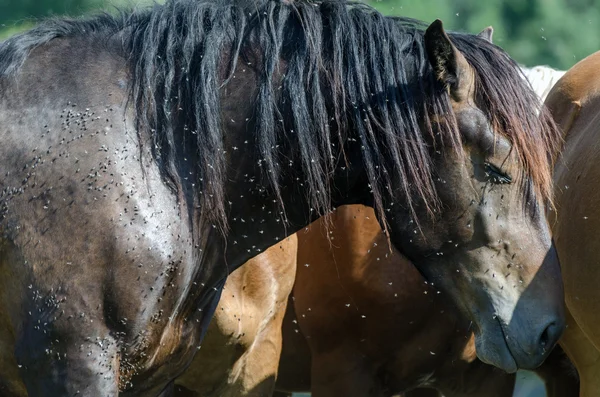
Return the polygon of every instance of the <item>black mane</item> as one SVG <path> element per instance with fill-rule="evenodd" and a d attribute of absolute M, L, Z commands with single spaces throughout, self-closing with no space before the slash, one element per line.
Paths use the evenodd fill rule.
<path fill-rule="evenodd" d="M 363 160 L 378 212 L 383 213 L 384 195 L 403 197 L 411 208 L 418 202 L 433 210 L 437 202 L 428 135 L 434 134 L 431 121 L 434 115 L 450 115 L 436 132 L 446 136 L 445 141 L 460 150 L 461 139 L 456 128 L 447 92 L 434 78 L 424 47 L 422 23 L 409 19 L 384 17 L 368 5 L 335 0 L 265 0 L 240 7 L 235 0 L 169 0 L 166 4 L 149 10 L 112 16 L 103 15 L 84 20 L 51 20 L 0 45 L 0 77 L 16 72 L 32 49 L 58 37 L 93 35 L 105 39 L 118 36 L 132 72 L 131 97 L 136 106 L 138 126 L 154 131 L 156 158 L 163 163 L 167 178 L 176 179 L 177 131 L 182 131 L 196 142 L 198 155 L 197 168 L 202 207 L 222 226 L 226 226 L 225 194 L 226 168 L 224 132 L 221 126 L 219 92 L 246 50 L 260 50 L 262 61 L 253 132 L 271 186 L 278 197 L 282 158 L 279 144 L 284 137 L 297 152 L 308 187 L 311 207 L 323 213 L 330 209 L 330 180 L 343 152 L 331 146 L 346 147 L 353 138 L 362 146 Z M 511 140 L 536 188 L 547 199 L 550 191 L 550 165 L 546 156 L 556 145 L 559 136 L 545 111 L 539 119 L 533 110 L 539 107 L 538 99 L 521 77 L 518 66 L 498 47 L 474 35 L 451 34 L 451 38 L 478 74 L 478 89 L 485 103 L 482 108 L 497 127 Z M 274 77 L 281 58 L 286 60 L 285 76 L 280 82 Z M 401 191 L 391 192 L 392 180 L 401 180 Z M 278 94 L 276 84 L 283 88 Z"/>

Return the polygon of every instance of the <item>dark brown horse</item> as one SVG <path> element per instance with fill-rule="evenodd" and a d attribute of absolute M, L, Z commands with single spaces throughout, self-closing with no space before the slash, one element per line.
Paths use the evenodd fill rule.
<path fill-rule="evenodd" d="M 415 390 L 403 394 L 410 397 L 439 396 L 437 389 L 443 391 L 445 396 L 512 396 L 516 376 L 498 371 L 476 359 L 469 323 L 456 316 L 455 310 L 439 299 L 431 298 L 435 293 L 406 259 L 396 252 L 391 256 L 382 249 L 387 246 L 371 208 L 343 206 L 333 215 L 331 241 L 327 241 L 322 222 L 300 234 L 304 244 L 298 255 L 301 261 L 313 264 L 310 271 L 299 268 L 299 282 L 286 314 L 284 355 L 281 360 L 280 389 L 311 391 L 311 347 L 326 345 L 336 352 L 329 355 L 327 371 L 320 371 L 322 356 L 318 351 L 314 361 L 318 379 L 336 379 L 333 383 L 320 381 L 312 389 L 318 395 L 376 395 L 409 389 L 423 384 L 432 388 Z M 295 272 L 286 270 L 292 246 L 272 248 L 251 260 L 230 276 L 225 287 L 229 292 L 223 296 L 200 352 L 184 375 L 178 379 L 178 396 L 269 396 L 274 387 L 280 350 L 281 324 L 286 305 L 272 306 L 270 296 L 278 302 L 294 280 Z M 544 379 L 550 396 L 578 396 L 577 377 L 568 371 L 568 362 L 561 351 L 555 351 L 536 372 Z M 542 67 L 522 68 L 537 94 L 544 97 L 563 73 Z M 369 339 L 371 343 L 351 343 L 365 322 L 346 311 L 340 312 L 326 305 L 346 300 L 351 292 L 351 301 L 362 301 L 362 311 L 379 326 L 363 329 L 363 341 Z M 393 307 L 387 307 L 389 299 L 381 292 L 379 274 L 387 275 L 401 294 L 394 294 Z M 296 318 L 294 307 L 307 301 L 314 303 L 308 310 L 312 321 Z M 441 344 L 448 354 L 424 354 L 438 349 Z M 492 29 L 488 28 L 479 34 L 491 40 Z M 561 75 L 554 79 L 542 80 L 551 72 Z M 256 296 L 267 296 L 262 306 Z M 253 318 L 263 319 L 261 329 Z M 377 375 L 387 371 L 386 380 Z M 311 335 L 307 343 L 302 332 Z M 272 295 L 274 287 L 280 293 Z"/>
<path fill-rule="evenodd" d="M 282 390 L 311 391 L 311 354 L 313 358 L 312 390 L 314 395 L 330 396 L 341 395 L 387 395 L 425 384 L 430 390 L 417 390 L 403 394 L 410 397 L 439 395 L 435 388 L 447 396 L 512 396 L 515 377 L 495 370 L 475 359 L 469 323 L 457 316 L 455 312 L 399 253 L 390 254 L 384 250 L 385 240 L 370 208 L 344 206 L 335 213 L 329 242 L 323 232 L 323 225 L 316 225 L 300 235 L 299 262 L 307 264 L 298 268 L 298 277 L 284 327 L 284 348 L 278 385 Z M 548 396 L 579 396 L 577 377 L 561 350 L 557 349 L 536 372 L 545 381 Z M 530 69 L 521 68 L 542 100 L 563 73 L 543 66 Z M 356 310 L 338 310 L 343 306 L 350 307 L 350 301 L 359 306 L 363 315 L 359 316 Z M 492 29 L 488 28 L 481 33 L 491 39 Z M 552 77 L 542 82 L 541 73 Z M 295 309 L 301 312 L 301 316 L 296 315 Z"/>
<path fill-rule="evenodd" d="M 600 229 L 600 190 L 598 186 L 600 179 L 600 168 L 598 164 L 600 153 L 600 53 L 595 53 L 576 64 L 561 78 L 548 96 L 546 103 L 565 134 L 565 145 L 555 169 L 557 211 L 551 213 L 552 227 L 556 234 L 555 240 L 560 254 L 565 285 L 565 299 L 568 313 L 567 317 L 568 327 L 561 344 L 577 369 L 581 380 L 581 397 L 600 396 L 600 321 L 598 315 L 600 311 L 600 243 L 598 236 Z"/>
<path fill-rule="evenodd" d="M 551 158 L 559 135 L 547 114 L 537 117 L 537 98 L 519 75 L 518 67 L 501 49 L 474 35 L 447 34 L 438 20 L 426 29 L 414 21 L 385 18 L 368 6 L 334 1 L 258 2 L 172 0 L 151 10 L 79 21 L 54 20 L 0 44 L 0 291 L 3 394 L 22 395 L 21 380 L 30 396 L 168 396 L 175 380 L 193 360 L 217 304 L 227 275 L 248 260 L 338 205 L 357 203 L 373 206 L 392 243 L 472 321 L 479 358 L 509 371 L 534 367 L 543 361 L 563 331 L 562 287 L 558 262 L 543 211 L 551 190 Z"/>

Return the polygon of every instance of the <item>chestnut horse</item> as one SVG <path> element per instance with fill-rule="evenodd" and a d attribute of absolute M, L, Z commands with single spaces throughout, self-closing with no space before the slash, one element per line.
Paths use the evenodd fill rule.
<path fill-rule="evenodd" d="M 148 10 L 77 20 L 54 19 L 0 44 L 0 317 L 0 384 L 8 389 L 21 381 L 29 396 L 167 396 L 198 351 L 228 275 L 251 258 L 344 203 L 372 205 L 390 241 L 472 321 L 478 358 L 508 371 L 539 366 L 564 331 L 563 293 L 559 262 L 544 213 L 552 191 L 551 163 L 560 135 L 548 114 L 540 111 L 536 96 L 520 75 L 519 67 L 502 49 L 475 35 L 446 33 L 440 20 L 428 26 L 411 20 L 384 17 L 366 4 L 333 0 L 312 1 L 256 0 L 169 0 Z M 19 395 L 23 390 L 9 390 L 2 395 Z"/>
<path fill-rule="evenodd" d="M 565 135 L 564 149 L 555 169 L 556 211 L 550 214 L 554 237 L 561 261 L 564 284 L 568 327 L 561 344 L 577 369 L 581 380 L 581 397 L 600 396 L 600 289 L 600 241 L 597 237 L 600 232 L 600 167 L 597 162 L 600 156 L 600 51 L 579 62 L 566 73 L 549 94 L 546 103 Z"/>
<path fill-rule="evenodd" d="M 270 396 L 273 391 L 282 345 L 282 325 L 289 295 L 293 287 L 296 271 L 297 239 L 295 234 L 250 260 L 231 274 L 226 283 L 220 301 L 201 348 L 196 355 L 190 367 L 177 381 L 175 396 L 189 395 L 223 397 L 260 396 Z M 183 392 L 186 387 L 189 391 Z"/>
<path fill-rule="evenodd" d="M 332 226 L 327 233 L 323 220 L 318 221 L 307 230 L 298 232 L 298 268 L 293 294 L 284 323 L 284 341 L 277 385 L 279 391 L 310 391 L 314 397 L 329 397 L 392 396 L 417 387 L 436 389 L 447 397 L 511 397 L 516 378 L 476 359 L 470 322 L 461 317 L 435 285 L 427 282 L 410 262 L 396 251 L 391 253 L 371 208 L 359 206 L 344 206 L 337 209 L 331 218 Z M 576 397 L 578 393 L 577 379 L 570 371 L 562 352 L 556 350 L 537 372 L 545 382 L 549 397 Z M 407 392 L 406 396 L 439 396 L 437 390 Z M 280 392 L 278 397 L 289 394 Z"/>

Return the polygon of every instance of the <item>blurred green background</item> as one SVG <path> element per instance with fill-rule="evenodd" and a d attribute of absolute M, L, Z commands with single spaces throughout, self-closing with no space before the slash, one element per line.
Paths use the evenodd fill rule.
<path fill-rule="evenodd" d="M 528 66 L 547 65 L 565 70 L 582 58 L 597 50 L 600 33 L 600 4 L 595 0 L 389 0 L 364 0 L 386 14 L 410 16 L 429 22 L 439 18 L 443 20 L 447 28 L 475 33 L 491 24 L 495 29 L 494 41 L 508 51 L 517 61 Z M 148 0 L 129 1 L 125 0 L 0 0 L 0 40 L 24 27 L 31 26 L 36 18 L 62 14 L 79 15 L 97 9 L 106 9 L 152 3 Z"/>
<path fill-rule="evenodd" d="M 430 22 L 437 18 L 442 19 L 448 29 L 476 33 L 491 24 L 495 29 L 494 42 L 504 48 L 519 62 L 527 66 L 546 65 L 561 69 L 567 69 L 584 57 L 600 49 L 600 4 L 594 0 L 387 0 L 364 0 L 385 14 L 407 16 Z M 97 10 L 113 11 L 117 8 L 151 5 L 152 0 L 111 0 L 0 0 L 0 40 L 34 25 L 37 19 L 54 15 L 78 16 Z M 530 373 L 520 372 L 515 397 L 540 397 L 545 395 L 541 383 Z"/>

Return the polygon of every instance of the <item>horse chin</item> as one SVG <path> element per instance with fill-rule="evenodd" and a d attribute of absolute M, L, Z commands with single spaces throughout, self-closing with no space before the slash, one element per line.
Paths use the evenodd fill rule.
<path fill-rule="evenodd" d="M 483 362 L 499 368 L 508 373 L 514 373 L 519 369 L 516 361 L 512 354 L 508 345 L 506 342 L 500 325 L 498 325 L 492 329 L 486 329 L 484 333 L 478 332 L 475 335 L 475 345 L 478 358 Z"/>

